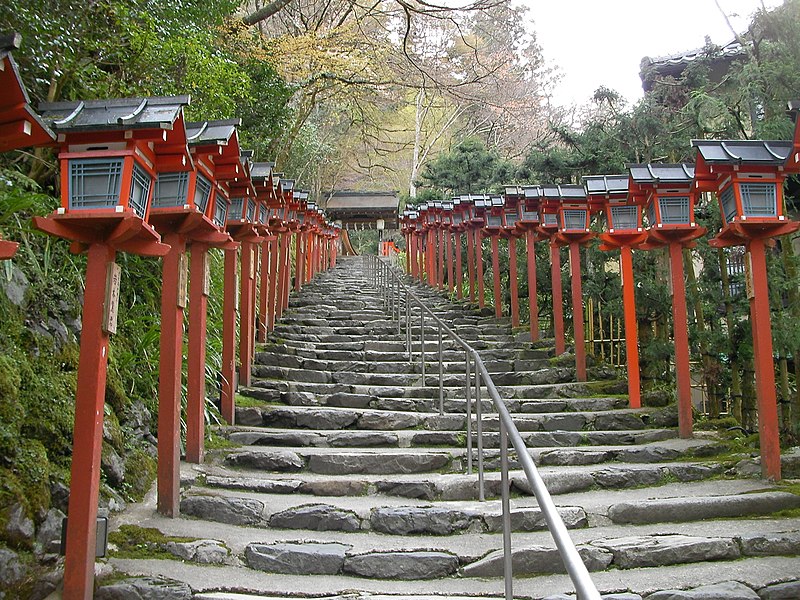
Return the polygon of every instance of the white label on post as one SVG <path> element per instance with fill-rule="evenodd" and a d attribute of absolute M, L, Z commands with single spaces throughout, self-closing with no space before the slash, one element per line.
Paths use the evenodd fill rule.
<path fill-rule="evenodd" d="M 117 264 L 112 262 L 108 265 L 106 286 L 104 304 L 103 325 L 102 329 L 107 334 L 116 334 L 117 328 L 118 306 L 119 302 L 121 278 L 121 267 Z"/>
<path fill-rule="evenodd" d="M 210 284 L 211 286 L 210 277 L 211 277 L 210 270 L 210 263 L 207 253 L 204 257 L 203 266 L 204 264 L 203 273 L 203 295 L 207 297 L 210 295 Z"/>
<path fill-rule="evenodd" d="M 178 278 L 178 283 L 177 306 L 180 308 L 186 308 L 188 301 L 188 262 L 186 253 L 185 252 L 180 255 Z"/>
<path fill-rule="evenodd" d="M 755 295 L 753 277 L 752 257 L 750 252 L 748 250 L 745 254 L 745 259 L 744 263 L 745 269 L 745 281 L 746 293 L 748 300 L 754 299 Z"/>

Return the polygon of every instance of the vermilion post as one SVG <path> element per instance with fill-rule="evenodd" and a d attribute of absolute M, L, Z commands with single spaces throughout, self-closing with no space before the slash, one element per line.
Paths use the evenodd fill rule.
<path fill-rule="evenodd" d="M 583 314 L 583 303 L 581 279 L 580 256 L 580 245 L 575 242 L 569 244 L 570 254 L 573 324 L 576 370 L 576 377 L 578 381 L 586 381 L 587 376 L 586 369 L 586 359 Z"/>
<path fill-rule="evenodd" d="M 425 276 L 426 260 L 426 249 L 424 237 L 425 233 L 419 235 L 417 240 L 418 246 L 418 278 L 420 282 L 424 281 Z"/>
<path fill-rule="evenodd" d="M 276 305 L 276 318 L 280 318 L 283 312 L 283 304 L 284 300 L 286 283 L 287 279 L 286 274 L 288 258 L 288 248 L 290 239 L 290 235 L 287 231 L 280 234 L 280 248 L 279 263 L 277 271 L 278 275 L 278 279 Z"/>
<path fill-rule="evenodd" d="M 535 246 L 536 232 L 528 230 L 526 234 L 527 268 L 529 300 L 530 330 L 531 341 L 537 341 L 539 337 L 538 302 Z"/>
<path fill-rule="evenodd" d="M 480 230 L 475 230 L 475 247 L 478 296 L 478 303 L 481 308 L 485 307 L 484 274 L 482 252 L 482 238 Z"/>
<path fill-rule="evenodd" d="M 461 233 L 457 232 L 455 236 L 455 242 L 454 247 L 456 264 L 455 265 L 455 270 L 456 278 L 455 276 L 456 293 L 459 300 L 463 299 L 463 289 L 462 279 L 463 281 L 462 262 Z"/>
<path fill-rule="evenodd" d="M 251 379 L 251 365 L 250 361 L 253 332 L 253 308 L 251 304 L 253 295 L 254 271 L 253 242 L 242 242 L 242 248 L 240 294 L 240 328 L 239 351 L 239 382 L 244 386 L 249 386 Z"/>
<path fill-rule="evenodd" d="M 474 304 L 476 301 L 475 266 L 475 262 L 474 255 L 475 254 L 474 239 L 475 231 L 471 229 L 466 229 L 467 247 L 467 261 L 469 285 L 469 290 L 470 302 Z"/>
<path fill-rule="evenodd" d="M 305 265 L 303 241 L 304 233 L 300 231 L 295 233 L 295 275 L 294 288 L 296 292 L 300 291 L 304 275 L 303 273 Z"/>
<path fill-rule="evenodd" d="M 445 254 L 445 233 L 443 229 L 437 229 L 438 233 L 438 271 L 437 280 L 439 290 L 444 290 L 444 276 Z"/>
<path fill-rule="evenodd" d="M 454 289 L 453 241 L 453 237 L 451 232 L 448 230 L 444 232 L 446 236 L 447 269 L 447 280 L 449 293 L 452 294 Z"/>
<path fill-rule="evenodd" d="M 635 285 L 633 275 L 632 250 L 630 246 L 620 246 L 621 269 L 625 331 L 625 337 L 629 402 L 630 408 L 641 408 L 640 376 L 638 342 L 638 323 L 636 315 L 635 298 Z"/>
<path fill-rule="evenodd" d="M 509 284 L 511 311 L 512 327 L 518 327 L 520 323 L 519 310 L 518 287 L 517 267 L 516 244 L 516 239 L 512 236 L 508 238 L 509 260 Z"/>
<path fill-rule="evenodd" d="M 683 252 L 681 243 L 671 242 L 669 246 L 673 300 L 672 306 L 673 312 L 675 359 L 678 402 L 679 434 L 682 438 L 692 438 L 693 424 L 691 389 L 690 363 L 686 298 L 683 262 Z"/>
<path fill-rule="evenodd" d="M 491 235 L 492 257 L 493 283 L 493 291 L 495 310 L 495 314 L 497 318 L 502 317 L 502 300 L 501 281 L 499 269 L 499 235 Z"/>
<path fill-rule="evenodd" d="M 181 384 L 183 341 L 183 308 L 179 299 L 181 293 L 182 267 L 185 256 L 185 238 L 178 233 L 168 233 L 162 241 L 170 246 L 170 251 L 164 256 L 162 267 L 161 316 L 160 348 L 159 353 L 158 423 L 157 427 L 158 441 L 157 511 L 164 516 L 173 517 L 179 513 L 180 494 L 179 490 L 180 446 Z"/>
<path fill-rule="evenodd" d="M 556 355 L 562 355 L 565 351 L 564 319 L 563 314 L 563 297 L 561 275 L 561 267 L 560 250 L 558 246 L 551 242 L 550 248 L 551 254 L 551 282 L 553 301 L 553 318 L 555 342 L 555 349 Z"/>
<path fill-rule="evenodd" d="M 292 280 L 292 263 L 289 249 L 291 245 L 292 237 L 297 233 L 288 232 L 286 262 L 284 274 L 285 280 L 285 284 L 283 290 L 283 295 L 281 307 L 281 316 L 288 307 L 290 293 Z M 297 268 L 295 264 L 295 273 Z"/>
<path fill-rule="evenodd" d="M 222 360 L 221 375 L 222 379 L 221 402 L 221 408 L 222 418 L 230 425 L 235 424 L 235 382 L 236 360 L 236 296 L 238 292 L 236 284 L 236 275 L 238 267 L 238 250 L 224 250 L 224 286 L 223 309 L 222 338 Z"/>
<path fill-rule="evenodd" d="M 753 285 L 750 300 L 750 309 L 751 325 L 754 348 L 755 376 L 757 389 L 759 432 L 762 476 L 776 481 L 781 479 L 781 469 L 778 420 L 770 310 L 764 239 L 750 239 L 747 244 L 750 261 L 750 271 Z"/>
<path fill-rule="evenodd" d="M 426 255 L 426 266 L 428 283 L 431 287 L 435 287 L 437 269 L 436 268 L 436 238 L 434 229 L 428 229 L 428 243 Z"/>
<path fill-rule="evenodd" d="M 96 548 L 96 524 L 99 492 L 104 404 L 107 370 L 109 334 L 103 331 L 103 318 L 108 268 L 115 258 L 116 251 L 105 243 L 94 243 L 89 247 L 83 310 L 74 422 L 73 449 L 66 543 L 67 548 L 64 571 L 63 598 L 70 600 L 90 600 L 93 596 L 94 567 Z"/>
<path fill-rule="evenodd" d="M 191 247 L 191 274 L 189 296 L 189 316 L 187 382 L 187 400 L 186 421 L 187 425 L 186 446 L 186 462 L 202 464 L 204 455 L 205 411 L 205 373 L 207 318 L 207 270 L 208 248 L 206 244 L 194 242 Z"/>
<path fill-rule="evenodd" d="M 268 309 L 270 289 L 270 276 L 269 267 L 271 263 L 270 258 L 271 244 L 269 241 L 262 244 L 261 249 L 261 263 L 262 267 L 260 272 L 261 280 L 259 302 L 258 341 L 264 344 L 269 328 L 269 322 Z"/>
<path fill-rule="evenodd" d="M 268 242 L 270 248 L 269 257 L 269 275 L 267 315 L 267 328 L 270 332 L 274 329 L 275 323 L 276 306 L 278 282 L 278 266 L 279 254 L 278 250 L 280 235 L 276 235 L 273 239 Z"/>

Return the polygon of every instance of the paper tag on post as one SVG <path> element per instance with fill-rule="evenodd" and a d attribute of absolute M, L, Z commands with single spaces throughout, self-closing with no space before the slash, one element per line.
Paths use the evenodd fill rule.
<path fill-rule="evenodd" d="M 102 329 L 104 333 L 111 335 L 117 333 L 117 324 L 118 310 L 121 282 L 121 268 L 117 263 L 113 262 L 108 264 L 104 304 L 103 324 Z"/>
<path fill-rule="evenodd" d="M 188 262 L 186 253 L 185 252 L 181 254 L 179 263 L 178 282 L 177 306 L 182 309 L 186 307 L 188 303 Z"/>
<path fill-rule="evenodd" d="M 746 295 L 749 300 L 753 299 L 755 295 L 753 276 L 752 257 L 750 252 L 746 250 L 744 263 L 745 271 L 745 281 Z"/>

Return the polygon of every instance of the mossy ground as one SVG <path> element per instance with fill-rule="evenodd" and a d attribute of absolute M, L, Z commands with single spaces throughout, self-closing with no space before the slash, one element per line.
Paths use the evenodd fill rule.
<path fill-rule="evenodd" d="M 119 558 L 150 559 L 148 558 L 169 559 L 175 559 L 174 555 L 165 550 L 167 542 L 183 543 L 197 541 L 198 538 L 168 536 L 155 528 L 145 528 L 135 525 L 128 524 L 120 526 L 118 530 L 109 533 L 109 544 L 114 546 L 110 550 L 109 555 Z"/>

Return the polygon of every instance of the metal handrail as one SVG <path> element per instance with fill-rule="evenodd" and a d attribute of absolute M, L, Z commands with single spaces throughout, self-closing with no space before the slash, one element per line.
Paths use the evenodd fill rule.
<path fill-rule="evenodd" d="M 500 425 L 501 479 L 501 495 L 504 549 L 505 597 L 509 600 L 513 599 L 513 576 L 512 571 L 510 494 L 508 459 L 508 439 L 515 449 L 529 485 L 535 496 L 579 600 L 600 600 L 600 595 L 583 562 L 523 440 L 480 355 L 422 302 L 406 284 L 398 272 L 375 255 L 364 256 L 371 270 L 371 278 L 376 287 L 383 295 L 383 301 L 393 319 L 397 318 L 399 334 L 401 329 L 401 296 L 405 295 L 406 346 L 410 362 L 414 362 L 411 340 L 412 318 L 411 309 L 412 301 L 420 310 L 420 350 L 422 365 L 422 385 L 425 385 L 425 316 L 432 318 L 438 327 L 439 397 L 439 413 L 444 413 L 443 399 L 442 334 L 446 334 L 465 351 L 467 434 L 468 473 L 472 474 L 471 391 L 470 363 L 474 361 L 478 467 L 478 482 L 479 500 L 485 500 L 483 468 L 482 417 L 480 390 L 482 379 L 497 411 Z"/>

